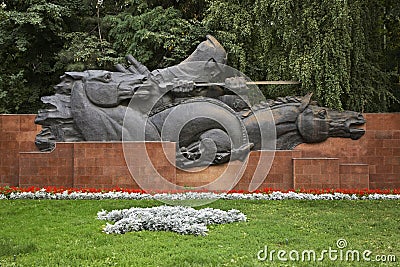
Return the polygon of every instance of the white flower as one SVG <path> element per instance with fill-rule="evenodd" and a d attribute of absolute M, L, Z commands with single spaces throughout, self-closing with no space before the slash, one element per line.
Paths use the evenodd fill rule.
<path fill-rule="evenodd" d="M 190 207 L 174 206 L 161 206 L 150 208 L 138 208 L 134 207 L 129 209 L 107 211 L 103 210 L 97 213 L 97 219 L 115 222 L 114 225 L 107 223 L 103 231 L 108 234 L 114 233 L 117 234 L 123 234 L 127 232 L 144 230 L 155 231 L 172 231 L 182 234 L 205 235 L 208 233 L 207 225 L 212 224 L 221 224 L 246 221 L 246 216 L 238 210 L 233 210 L 225 211 L 217 209 L 208 208 L 197 210 Z"/>
<path fill-rule="evenodd" d="M 74 199 L 87 200 L 115 199 L 140 200 L 144 199 L 149 200 L 169 200 L 205 200 L 209 199 L 214 200 L 220 199 L 227 200 L 287 200 L 291 199 L 300 200 L 400 200 L 400 194 L 372 194 L 360 197 L 354 194 L 332 193 L 316 194 L 291 192 L 285 192 L 275 191 L 268 194 L 264 193 L 223 193 L 201 192 L 191 192 L 170 194 L 168 193 L 161 193 L 152 195 L 143 193 L 131 193 L 119 191 L 113 191 L 101 193 L 92 193 L 77 191 L 64 191 L 61 193 L 56 193 L 48 192 L 43 188 L 35 192 L 15 192 L 5 195 L 0 195 L 0 199 L 43 199 L 76 200 Z"/>

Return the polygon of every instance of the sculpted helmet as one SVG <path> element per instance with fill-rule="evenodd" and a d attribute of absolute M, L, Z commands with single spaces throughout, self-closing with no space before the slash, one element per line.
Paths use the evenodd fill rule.
<path fill-rule="evenodd" d="M 200 43 L 194 52 L 181 63 L 184 63 L 198 61 L 208 61 L 213 60 L 218 63 L 225 64 L 227 63 L 227 54 L 225 50 L 222 46 L 213 36 L 209 35 L 206 36 L 207 40 Z"/>

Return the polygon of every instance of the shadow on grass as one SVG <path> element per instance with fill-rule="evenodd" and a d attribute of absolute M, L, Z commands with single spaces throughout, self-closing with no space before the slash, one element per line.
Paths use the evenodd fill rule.
<path fill-rule="evenodd" d="M 35 252 L 39 251 L 38 250 L 37 246 L 33 243 L 20 244 L 8 239 L 0 239 L 0 257 L 5 256 L 11 256 Z"/>

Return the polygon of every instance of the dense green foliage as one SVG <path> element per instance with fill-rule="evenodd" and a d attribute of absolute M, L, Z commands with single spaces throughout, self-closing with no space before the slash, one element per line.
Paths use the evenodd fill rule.
<path fill-rule="evenodd" d="M 316 97 L 322 104 L 340 109 L 344 108 L 362 111 L 385 111 L 390 109 L 396 88 L 394 84 L 399 78 L 390 79 L 395 71 L 399 72 L 399 66 L 389 65 L 399 61 L 398 38 L 400 21 L 399 1 L 330 1 L 311 0 L 305 1 L 266 0 L 248 1 L 220 1 L 213 1 L 205 21 L 216 37 L 224 41 L 230 52 L 230 59 L 234 61 L 234 66 L 254 79 L 273 80 L 302 80 L 302 92 L 313 91 Z M 281 87 L 274 94 L 290 94 L 291 92 Z M 392 45 L 397 44 L 397 48 L 384 47 L 384 39 Z M 390 18 L 385 12 L 385 7 L 392 12 Z M 391 58 L 386 58 L 390 50 Z"/>
<path fill-rule="evenodd" d="M 349 201 L 345 200 L 299 201 L 295 200 L 279 201 L 219 200 L 206 206 L 225 210 L 237 209 L 246 214 L 248 222 L 209 226 L 208 236 L 181 235 L 171 232 L 154 232 L 148 231 L 127 233 L 123 235 L 108 235 L 102 232 L 104 222 L 96 219 L 97 212 L 103 209 L 108 210 L 136 207 L 147 207 L 163 205 L 159 202 L 146 200 L 135 201 L 129 200 L 0 200 L 0 266 L 7 266 L 238 266 L 398 266 L 399 256 L 400 220 L 398 213 L 400 202 L 395 200 L 383 201 Z M 337 261 L 330 261 L 327 252 L 323 261 L 300 261 L 280 261 L 277 257 L 277 250 L 296 251 L 315 250 L 319 259 L 321 251 L 330 249 L 338 251 L 336 243 L 338 239 L 345 239 L 348 245 L 343 251 L 343 260 L 339 260 L 339 253 L 332 254 L 338 256 Z M 345 254 L 348 250 L 371 251 L 371 259 L 378 255 L 395 255 L 398 261 L 383 263 L 351 260 L 346 261 Z M 268 245 L 268 252 L 275 250 L 274 260 L 259 261 L 256 255 Z"/>
<path fill-rule="evenodd" d="M 178 63 L 195 49 L 200 40 L 204 39 L 207 32 L 199 21 L 184 19 L 181 11 L 171 7 L 167 7 L 157 6 L 152 8 L 144 1 L 140 4 L 138 9 L 130 8 L 116 15 L 106 15 L 104 22 L 108 28 L 108 35 L 113 44 L 113 47 L 118 51 L 131 54 L 138 59 L 150 69 L 167 67 Z"/>
<path fill-rule="evenodd" d="M 35 113 L 40 106 L 40 96 L 52 94 L 52 88 L 58 81 L 58 77 L 66 70 L 103 69 L 112 70 L 115 63 L 124 61 L 124 56 L 130 53 L 151 69 L 166 67 L 178 63 L 190 53 L 208 32 L 215 35 L 229 52 L 229 65 L 240 70 L 254 80 L 301 80 L 301 87 L 283 86 L 262 88 L 267 97 L 314 92 L 314 98 L 324 105 L 340 109 L 349 109 L 367 112 L 400 111 L 400 106 L 396 100 L 400 98 L 399 74 L 400 70 L 400 4 L 398 0 L 337 0 L 331 1 L 239 0 L 235 1 L 223 0 L 166 0 L 1 0 L 0 6 L 0 113 Z"/>

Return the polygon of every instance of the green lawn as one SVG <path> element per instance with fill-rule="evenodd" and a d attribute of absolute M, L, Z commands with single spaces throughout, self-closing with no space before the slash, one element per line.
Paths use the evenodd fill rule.
<path fill-rule="evenodd" d="M 366 250 L 373 251 L 369 258 L 374 260 L 376 255 L 395 255 L 397 262 L 381 264 L 383 266 L 400 266 L 400 201 L 266 201 L 220 200 L 206 206 L 226 210 L 234 208 L 238 209 L 247 215 L 249 222 L 209 226 L 209 236 L 185 236 L 170 232 L 136 232 L 123 235 L 108 235 L 102 232 L 102 226 L 106 223 L 96 219 L 97 212 L 103 209 L 109 210 L 135 207 L 149 207 L 163 204 L 157 201 L 107 200 L 98 201 L 16 200 L 0 200 L 0 266 L 380 266 L 378 262 L 352 261 L 341 260 L 331 261 L 325 252 L 323 262 L 310 262 L 306 255 L 305 262 L 300 260 L 303 250 L 314 250 L 318 259 L 323 250 L 338 249 L 335 242 L 339 239 L 346 239 L 348 246 L 341 251 L 356 250 L 361 253 Z M 263 250 L 267 246 L 269 251 L 276 250 L 272 260 L 261 261 L 257 259 L 257 254 L 264 256 Z M 294 250 L 299 251 L 300 261 L 289 260 L 289 253 Z M 287 262 L 280 261 L 276 254 L 278 250 L 286 251 Z"/>

